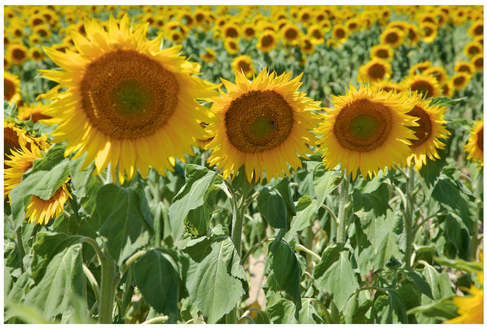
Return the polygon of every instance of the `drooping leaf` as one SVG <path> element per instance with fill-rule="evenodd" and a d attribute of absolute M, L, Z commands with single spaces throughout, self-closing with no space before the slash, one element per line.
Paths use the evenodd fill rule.
<path fill-rule="evenodd" d="M 296 232 L 298 232 L 311 225 L 311 220 L 315 212 L 316 206 L 316 201 L 311 199 L 307 196 L 302 196 L 298 201 L 295 207 L 297 214 L 292 219 L 289 231 L 285 234 L 284 239 L 289 242 L 293 237 Z"/>
<path fill-rule="evenodd" d="M 297 324 L 300 322 L 295 318 L 296 310 L 296 305 L 291 301 L 287 299 L 282 298 L 266 310 L 269 316 L 274 324 Z"/>
<path fill-rule="evenodd" d="M 342 173 L 339 171 L 330 171 L 326 170 L 324 164 L 320 162 L 315 168 L 313 172 L 313 180 L 315 192 L 316 196 L 317 196 L 316 209 L 320 207 L 323 203 L 327 195 L 334 191 L 340 184 L 342 179 Z"/>
<path fill-rule="evenodd" d="M 283 198 L 277 190 L 268 187 L 264 187 L 260 192 L 257 198 L 257 206 L 261 214 L 268 222 L 272 227 L 276 228 L 287 229 L 287 219 L 288 213 L 286 204 Z"/>
<path fill-rule="evenodd" d="M 467 201 L 463 197 L 455 183 L 449 178 L 443 175 L 441 175 L 432 192 L 430 196 L 451 211 L 457 211 L 462 219 L 464 219 L 464 222 L 470 229 L 471 225 L 467 220 L 470 216 L 468 205 Z"/>
<path fill-rule="evenodd" d="M 334 263 L 340 259 L 340 254 L 344 249 L 343 242 L 338 244 L 333 244 L 329 246 L 324 250 L 322 255 L 321 260 L 315 267 L 313 272 L 313 276 L 315 280 L 317 280 L 322 277 L 325 273 Z"/>
<path fill-rule="evenodd" d="M 373 308 L 373 313 L 377 323 L 386 324 L 391 324 L 400 323 L 407 324 L 408 320 L 405 307 L 403 302 L 399 294 L 395 290 L 388 289 L 388 295 L 382 295 L 377 298 L 374 303 Z"/>
<path fill-rule="evenodd" d="M 422 274 L 418 272 L 414 271 L 407 271 L 405 272 L 407 276 L 410 280 L 411 280 L 421 293 L 427 296 L 432 299 L 433 299 L 432 291 L 430 286 Z"/>
<path fill-rule="evenodd" d="M 375 253 L 377 253 L 383 241 L 394 228 L 394 212 L 386 210 L 386 215 L 375 216 L 372 211 L 365 212 L 361 209 L 354 214 L 360 219 L 360 224 L 363 231 L 374 248 Z"/>
<path fill-rule="evenodd" d="M 483 272 L 483 264 L 479 262 L 470 262 L 460 259 L 453 260 L 449 259 L 434 257 L 434 261 L 440 265 L 471 273 L 472 272 Z"/>
<path fill-rule="evenodd" d="M 428 304 L 424 304 L 409 310 L 407 313 L 410 314 L 421 314 L 427 317 L 435 318 L 445 321 L 457 317 L 458 315 L 457 311 L 458 307 L 451 299 L 455 296 L 449 296 L 433 302 Z"/>
<path fill-rule="evenodd" d="M 93 162 L 86 168 L 82 171 L 80 170 L 83 163 L 86 157 L 87 153 L 86 153 L 79 158 L 74 160 L 70 160 L 68 164 L 70 170 L 71 176 L 71 182 L 74 186 L 79 199 L 83 198 L 87 192 L 87 187 L 88 183 L 92 176 L 91 175 L 95 167 L 95 162 Z"/>
<path fill-rule="evenodd" d="M 273 188 L 278 191 L 284 200 L 287 208 L 287 211 L 288 219 L 296 215 L 296 209 L 293 201 L 292 200 L 291 191 L 289 186 L 290 180 L 286 177 L 285 177 L 276 185 Z"/>
<path fill-rule="evenodd" d="M 386 236 L 382 241 L 377 251 L 376 257 L 373 262 L 376 268 L 385 268 L 386 261 L 391 257 L 398 259 L 402 259 L 403 256 L 398 247 L 397 243 L 397 239 L 393 232 L 389 232 Z"/>

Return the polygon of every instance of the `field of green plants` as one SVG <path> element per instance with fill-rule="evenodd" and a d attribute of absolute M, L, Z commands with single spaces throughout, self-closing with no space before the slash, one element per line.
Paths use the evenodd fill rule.
<path fill-rule="evenodd" d="M 398 324 L 483 323 L 483 6 L 61 6 L 9 6 L 4 6 L 4 318 L 5 324 L 150 324 Z"/>

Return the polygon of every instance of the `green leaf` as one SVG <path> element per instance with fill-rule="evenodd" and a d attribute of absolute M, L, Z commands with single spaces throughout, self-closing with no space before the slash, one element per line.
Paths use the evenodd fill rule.
<path fill-rule="evenodd" d="M 197 209 L 204 204 L 205 198 L 209 188 L 216 176 L 216 172 L 210 170 L 204 167 L 191 164 L 189 164 L 185 167 L 186 173 L 186 183 L 174 198 L 170 207 L 169 208 L 169 215 L 171 223 L 171 227 L 173 231 L 174 241 L 178 241 L 183 233 L 185 220 L 191 210 Z"/>
<path fill-rule="evenodd" d="M 276 191 L 277 190 L 284 200 L 286 204 L 287 210 L 287 214 L 290 218 L 291 217 L 296 215 L 296 209 L 293 201 L 292 200 L 291 191 L 289 185 L 290 181 L 286 176 L 285 178 L 281 180 L 278 184 L 273 187 Z"/>
<path fill-rule="evenodd" d="M 297 231 L 298 232 L 311 225 L 311 220 L 315 212 L 316 206 L 316 201 L 311 199 L 309 196 L 302 196 L 297 202 L 295 208 L 297 212 L 296 216 L 294 216 L 291 222 L 289 231 L 285 234 L 284 239 L 287 241 L 291 241 Z"/>
<path fill-rule="evenodd" d="M 268 187 L 264 187 L 260 192 L 257 198 L 257 206 L 261 214 L 269 223 L 273 228 L 279 228 L 287 230 L 287 209 L 286 204 L 283 198 L 277 190 L 272 189 Z"/>
<path fill-rule="evenodd" d="M 387 235 L 382 241 L 377 251 L 376 257 L 373 262 L 376 268 L 384 268 L 387 261 L 391 256 L 397 259 L 402 259 L 403 255 L 398 248 L 396 235 L 390 231 Z"/>
<path fill-rule="evenodd" d="M 339 171 L 330 171 L 326 170 L 324 164 L 320 162 L 315 168 L 313 174 L 313 180 L 315 192 L 318 197 L 317 198 L 316 209 L 318 209 L 323 203 L 326 197 L 336 189 L 340 185 L 342 178 L 342 173 Z"/>
<path fill-rule="evenodd" d="M 411 280 L 421 293 L 427 296 L 432 299 L 433 299 L 432 291 L 430 286 L 422 274 L 418 272 L 414 271 L 407 271 L 405 272 L 407 276 L 410 280 Z"/>
<path fill-rule="evenodd" d="M 480 262 L 470 262 L 460 259 L 453 260 L 449 259 L 434 257 L 434 261 L 440 265 L 471 273 L 474 272 L 483 272 L 483 264 Z"/>
<path fill-rule="evenodd" d="M 296 310 L 296 305 L 291 301 L 287 299 L 281 299 L 274 304 L 266 310 L 269 316 L 274 324 L 297 324 L 300 322 L 295 318 Z"/>
<path fill-rule="evenodd" d="M 431 101 L 430 106 L 434 106 L 438 105 L 442 107 L 452 107 L 456 105 L 461 103 L 463 100 L 467 99 L 467 97 L 457 98 L 458 99 L 453 99 L 449 97 L 439 96 L 441 97 L 436 97 L 428 99 Z"/>
<path fill-rule="evenodd" d="M 91 175 L 95 167 L 95 163 L 94 161 L 86 168 L 82 171 L 80 170 L 83 163 L 86 157 L 87 153 L 79 158 L 74 160 L 70 160 L 68 164 L 70 170 L 71 176 L 71 183 L 74 185 L 78 199 L 82 198 L 86 195 L 88 183 L 92 176 Z"/>
<path fill-rule="evenodd" d="M 354 213 L 360 220 L 360 224 L 363 231 L 374 248 L 374 252 L 377 253 L 383 241 L 394 228 L 394 212 L 386 210 L 386 216 L 374 216 L 373 211 L 365 212 L 362 209 Z"/>
<path fill-rule="evenodd" d="M 32 168 L 30 172 L 32 174 L 36 172 L 43 171 L 50 171 L 64 161 L 64 160 L 69 161 L 64 157 L 65 147 L 61 144 L 56 144 L 49 148 L 49 149 L 45 155 L 41 158 L 34 160 Z M 27 172 L 26 176 L 29 174 Z"/>
<path fill-rule="evenodd" d="M 149 242 L 149 230 L 153 230 L 152 218 L 145 198 L 145 194 L 132 188 L 119 187 L 112 184 L 108 184 L 99 189 L 96 202 L 96 209 L 102 221 L 102 225 L 98 231 L 101 236 L 107 239 L 106 245 L 110 254 L 119 266 L 126 258 L 131 256 L 137 249 L 145 245 Z"/>
<path fill-rule="evenodd" d="M 157 312 L 165 314 L 172 313 L 177 315 L 179 311 L 178 306 L 178 299 L 179 289 L 178 274 L 171 259 L 158 250 L 148 250 L 133 266 L 133 270 L 135 277 L 137 286 L 140 290 L 146 302 L 154 308 Z"/>
<path fill-rule="evenodd" d="M 197 231 L 199 236 L 207 235 L 207 232 L 212 214 L 215 207 L 216 197 L 217 193 L 221 190 L 214 184 L 209 187 L 204 196 L 204 201 L 203 205 L 195 209 L 190 210 L 186 218 L 187 225 L 194 227 Z M 214 183 L 219 180 L 221 181 L 221 179 L 217 177 L 214 181 Z"/>
<path fill-rule="evenodd" d="M 377 298 L 374 303 L 373 308 L 373 313 L 377 323 L 386 324 L 391 324 L 400 323 L 407 324 L 408 320 L 405 307 L 400 296 L 395 290 L 387 289 L 389 295 L 382 295 Z"/>
<path fill-rule="evenodd" d="M 186 286 L 188 290 L 190 299 L 200 310 L 204 316 L 207 323 L 215 323 L 226 314 L 236 307 L 244 293 L 244 283 L 246 279 L 245 273 L 240 263 L 241 262 L 233 243 L 229 237 L 223 236 L 216 237 L 204 237 L 190 241 L 183 251 L 189 255 L 190 259 L 190 263 L 187 275 Z"/>
<path fill-rule="evenodd" d="M 62 313 L 69 307 L 70 293 L 75 293 L 82 296 L 84 281 L 84 276 L 82 268 L 81 245 L 79 242 L 79 237 L 71 237 L 61 233 L 39 233 L 37 242 L 34 246 L 34 258 L 32 266 L 33 277 L 38 280 L 37 285 L 31 289 L 25 297 L 24 306 L 34 305 L 40 308 L 43 312 L 44 316 L 50 318 Z M 49 251 L 50 247 L 53 247 L 53 252 Z M 41 278 L 43 268 L 45 273 Z"/>
<path fill-rule="evenodd" d="M 441 175 L 439 179 L 432 192 L 431 197 L 447 208 L 449 210 L 454 211 L 458 211 L 461 218 L 465 219 L 469 218 L 470 215 L 467 201 L 463 197 L 455 183 L 451 179 Z"/>
<path fill-rule="evenodd" d="M 336 306 L 339 311 L 342 311 L 346 305 L 349 298 L 355 290 L 359 288 L 359 286 L 350 262 L 347 257 L 348 252 L 342 251 L 340 253 L 340 257 L 325 273 L 323 279 L 323 286 L 330 295 Z"/>
<path fill-rule="evenodd" d="M 362 211 L 370 214 L 370 216 L 378 217 L 386 214 L 387 210 L 392 210 L 388 204 L 389 198 L 389 191 L 387 185 L 383 182 L 376 190 L 371 193 L 361 193 L 358 189 L 354 189 L 353 194 L 353 208 L 355 213 Z"/>
<path fill-rule="evenodd" d="M 44 324 L 52 324 L 59 323 L 58 321 L 54 322 L 48 319 L 42 312 L 39 308 L 34 305 L 27 306 L 11 300 L 6 298 L 4 302 L 6 311 L 4 317 L 4 321 L 7 321 L 9 318 L 16 317 L 20 319 L 27 324 L 37 324 L 35 325 Z"/>
<path fill-rule="evenodd" d="M 430 286 L 432 291 L 432 295 L 434 300 L 438 300 L 444 297 L 452 296 L 454 293 L 450 280 L 448 278 L 448 274 L 444 273 L 440 275 L 433 266 L 428 264 L 424 264 L 423 275 Z M 428 302 L 430 300 L 427 296 L 423 296 L 424 298 L 428 298 Z M 442 275 L 445 274 L 445 276 Z"/>
<path fill-rule="evenodd" d="M 302 300 L 302 307 L 300 311 L 299 312 L 299 323 L 302 324 L 323 324 L 324 322 L 323 320 L 318 314 L 315 307 L 310 299 L 304 298 Z"/>
<path fill-rule="evenodd" d="M 321 260 L 315 267 L 313 273 L 313 279 L 318 280 L 316 283 L 321 286 L 324 284 L 323 282 L 319 283 L 318 279 L 322 277 L 325 273 L 334 263 L 340 259 L 340 254 L 344 249 L 344 244 L 342 243 L 336 244 L 336 243 L 329 246 L 323 251 L 322 255 Z"/>
<path fill-rule="evenodd" d="M 6 297 L 12 301 L 16 302 L 20 302 L 20 301 L 24 294 L 26 288 L 29 282 L 30 276 L 28 272 L 23 272 L 17 280 L 9 290 L 8 289 L 7 285 L 5 283 L 4 297 L 6 294 Z"/>
<path fill-rule="evenodd" d="M 440 176 L 441 170 L 446 164 L 446 156 L 447 158 L 446 150 L 437 150 L 440 157 L 441 158 L 434 161 L 428 159 L 426 165 L 423 165 L 421 169 L 419 170 L 419 174 L 424 180 L 428 189 L 431 189 L 435 184 Z"/>
<path fill-rule="evenodd" d="M 457 311 L 458 307 L 452 300 L 453 296 L 449 296 L 425 305 L 422 305 L 409 310 L 407 313 L 410 314 L 421 314 L 427 317 L 437 318 L 442 321 L 445 321 L 454 318 L 458 316 Z"/>

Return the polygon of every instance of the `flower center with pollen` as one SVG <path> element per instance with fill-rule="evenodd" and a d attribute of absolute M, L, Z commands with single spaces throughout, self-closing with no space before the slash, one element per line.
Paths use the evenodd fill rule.
<path fill-rule="evenodd" d="M 369 72 L 369 74 L 371 78 L 376 79 L 381 79 L 383 78 L 385 74 L 385 70 L 383 65 L 379 64 L 374 64 L 370 67 Z"/>
<path fill-rule="evenodd" d="M 166 123 L 173 113 L 177 105 L 178 83 L 174 75 L 163 67 L 160 63 L 134 50 L 119 50 L 105 55 L 90 64 L 82 80 L 81 89 L 83 109 L 91 122 L 98 130 L 109 136 L 120 139 L 144 137 L 152 134 Z"/>
<path fill-rule="evenodd" d="M 231 144 L 239 150 L 246 153 L 253 153 L 267 151 L 275 148 L 285 141 L 291 132 L 293 125 L 293 110 L 281 95 L 275 91 L 265 90 L 249 91 L 232 101 L 225 115 L 225 123 L 227 135 Z"/>
<path fill-rule="evenodd" d="M 372 151 L 382 145 L 386 140 L 390 134 L 392 127 L 392 116 L 389 108 L 379 103 L 376 103 L 366 99 L 359 99 L 345 106 L 337 116 L 333 131 L 339 143 L 343 147 L 353 151 L 364 152 Z"/>
<path fill-rule="evenodd" d="M 419 146 L 426 142 L 432 135 L 432 124 L 429 116 L 427 112 L 420 107 L 416 106 L 411 111 L 406 114 L 420 119 L 415 122 L 420 126 L 410 126 L 409 128 L 414 131 L 415 135 L 418 138 L 414 140 L 413 139 L 409 139 L 413 146 Z"/>

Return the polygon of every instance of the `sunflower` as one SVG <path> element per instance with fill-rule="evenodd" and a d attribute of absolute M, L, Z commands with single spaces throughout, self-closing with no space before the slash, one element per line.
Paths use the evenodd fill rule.
<path fill-rule="evenodd" d="M 407 24 L 407 32 L 408 40 L 407 44 L 411 45 L 415 45 L 419 42 L 420 38 L 420 34 L 416 25 L 411 24 Z"/>
<path fill-rule="evenodd" d="M 47 27 L 43 25 L 40 25 L 33 28 L 33 33 L 36 35 L 40 36 L 42 39 L 47 40 L 51 37 L 51 31 Z"/>
<path fill-rule="evenodd" d="M 378 58 L 383 60 L 392 61 L 393 57 L 394 54 L 393 49 L 390 45 L 384 45 L 380 44 L 372 47 L 370 54 L 371 59 Z"/>
<path fill-rule="evenodd" d="M 246 78 L 251 79 L 256 72 L 257 72 L 253 65 L 252 60 L 249 56 L 245 55 L 242 55 L 235 58 L 232 63 L 232 68 L 234 72 L 243 72 Z"/>
<path fill-rule="evenodd" d="M 298 45 L 300 41 L 301 32 L 297 26 L 291 23 L 288 23 L 280 30 L 281 38 L 285 44 L 293 46 Z"/>
<path fill-rule="evenodd" d="M 46 150 L 50 146 L 47 142 L 47 134 L 41 137 L 35 137 L 30 135 L 27 131 L 16 125 L 12 122 L 4 121 L 4 160 L 8 160 L 8 155 L 11 155 L 14 149 L 21 149 L 22 145 L 26 146 L 29 150 L 31 144 L 36 146 L 42 150 Z"/>
<path fill-rule="evenodd" d="M 472 75 L 469 74 L 465 72 L 459 72 L 452 76 L 451 79 L 453 83 L 454 89 L 458 91 L 463 89 L 466 87 L 472 76 Z"/>
<path fill-rule="evenodd" d="M 239 39 L 241 34 L 240 28 L 235 24 L 231 23 L 227 23 L 223 26 L 222 31 L 222 33 L 224 38 L 230 38 Z"/>
<path fill-rule="evenodd" d="M 232 38 L 225 38 L 224 42 L 224 46 L 228 53 L 232 54 L 233 55 L 238 53 L 240 48 L 237 40 Z"/>
<path fill-rule="evenodd" d="M 313 15 L 312 11 L 308 8 L 305 7 L 299 11 L 298 21 L 304 26 L 308 26 L 313 20 Z"/>
<path fill-rule="evenodd" d="M 436 78 L 440 86 L 444 85 L 448 79 L 448 74 L 444 67 L 439 66 L 441 67 L 431 67 L 427 69 L 422 72 L 422 75 L 430 75 Z"/>
<path fill-rule="evenodd" d="M 420 101 L 419 97 L 415 96 L 416 103 L 413 109 L 406 114 L 418 118 L 416 122 L 419 126 L 410 127 L 414 132 L 416 139 L 412 139 L 408 140 L 412 143 L 411 148 L 412 153 L 406 160 L 407 166 L 411 167 L 412 162 L 416 164 L 416 169 L 420 170 L 423 164 L 426 164 L 426 159 L 427 157 L 434 161 L 435 158 L 440 159 L 437 149 L 444 149 L 445 144 L 439 141 L 438 138 L 442 138 L 446 139 L 450 134 L 446 128 L 446 121 L 444 121 L 444 108 L 438 105 L 434 106 L 431 105 L 431 100 Z"/>
<path fill-rule="evenodd" d="M 21 22 L 20 20 L 14 20 L 9 24 L 8 29 L 7 27 L 9 33 L 16 38 L 20 39 L 24 37 L 24 27 Z"/>
<path fill-rule="evenodd" d="M 206 54 L 203 54 L 199 56 L 206 62 L 214 62 L 216 59 L 216 52 L 210 48 L 206 48 Z"/>
<path fill-rule="evenodd" d="M 297 91 L 301 84 L 302 74 L 290 81 L 291 73 L 283 74 L 277 78 L 275 72 L 268 75 L 266 67 L 251 83 L 240 72 L 236 72 L 236 85 L 221 79 L 230 94 L 208 99 L 214 102 L 211 108 L 217 119 L 207 127 L 207 132 L 214 137 L 213 141 L 207 145 L 207 149 L 214 149 L 208 161 L 211 167 L 217 163 L 225 179 L 233 173 L 232 178 L 241 166 L 245 165 L 245 172 L 249 182 L 263 180 L 265 171 L 265 175 L 268 181 L 273 177 L 284 176 L 282 171 L 291 176 L 286 161 L 296 170 L 301 164 L 297 154 L 307 159 L 306 153 L 310 152 L 307 145 L 314 145 L 316 140 L 315 136 L 307 130 L 313 129 L 319 121 L 316 115 L 311 111 L 318 110 L 320 102 L 316 102 Z"/>
<path fill-rule="evenodd" d="M 22 121 L 28 121 L 31 117 L 32 115 L 32 120 L 34 124 L 40 120 L 48 119 L 51 117 L 41 113 L 46 110 L 50 107 L 41 103 L 36 104 L 38 105 L 25 106 L 19 107 L 18 113 L 17 117 Z"/>
<path fill-rule="evenodd" d="M 471 135 L 467 143 L 464 147 L 465 152 L 469 152 L 467 159 L 468 160 L 472 158 L 474 162 L 480 162 L 479 167 L 483 166 L 483 120 L 476 122 L 473 128 L 470 132 Z"/>
<path fill-rule="evenodd" d="M 316 152 L 324 151 L 323 160 L 327 169 L 332 169 L 341 163 L 341 170 L 352 174 L 354 181 L 359 169 L 363 177 L 377 175 L 379 170 L 387 167 L 394 168 L 405 160 L 410 153 L 410 139 L 414 139 L 414 132 L 406 126 L 414 126 L 416 118 L 406 115 L 414 106 L 409 97 L 409 93 L 396 93 L 382 91 L 376 94 L 363 85 L 357 90 L 352 84 L 346 96 L 332 96 L 335 108 L 326 108 L 327 114 L 322 116 L 324 120 L 315 132 L 323 136 L 320 140 L 320 146 Z"/>
<path fill-rule="evenodd" d="M 381 80 L 385 80 L 389 79 L 392 72 L 391 68 L 391 64 L 386 61 L 379 58 L 374 58 L 359 68 L 358 73 L 357 80 L 359 83 L 368 82 L 372 82 Z"/>
<path fill-rule="evenodd" d="M 470 75 L 473 75 L 475 71 L 475 68 L 473 64 L 469 62 L 464 61 L 460 61 L 460 62 L 455 63 L 454 70 L 456 72 L 464 72 Z"/>
<path fill-rule="evenodd" d="M 18 103 L 21 99 L 22 98 L 20 92 L 20 81 L 18 76 L 10 73 L 6 71 L 4 71 L 4 101 L 8 101 L 11 105 L 14 102 Z"/>
<path fill-rule="evenodd" d="M 483 35 L 480 35 L 474 38 L 474 42 L 477 42 L 479 45 L 483 47 Z"/>
<path fill-rule="evenodd" d="M 432 62 L 428 61 L 423 61 L 425 62 L 421 62 L 414 65 L 409 69 L 409 75 L 412 76 L 419 74 L 417 72 L 421 73 L 432 66 Z"/>
<path fill-rule="evenodd" d="M 473 22 L 469 29 L 467 31 L 472 38 L 474 38 L 478 36 L 483 36 L 483 22 L 482 20 L 478 20 L 478 21 Z"/>
<path fill-rule="evenodd" d="M 437 37 L 438 33 L 438 28 L 435 24 L 431 23 L 422 23 L 421 28 L 421 32 L 422 40 L 429 43 L 431 42 Z"/>
<path fill-rule="evenodd" d="M 181 44 L 184 38 L 184 37 L 181 31 L 175 29 L 169 31 L 166 37 L 167 39 L 177 44 Z"/>
<path fill-rule="evenodd" d="M 27 22 L 27 25 L 31 27 L 33 27 L 41 25 L 45 25 L 47 22 L 44 16 L 38 14 L 34 14 L 30 16 Z"/>
<path fill-rule="evenodd" d="M 321 21 L 319 25 L 320 25 L 323 30 L 324 33 L 326 33 L 330 31 L 332 26 L 332 24 L 330 20 L 328 19 L 324 19 L 326 20 Z"/>
<path fill-rule="evenodd" d="M 314 53 L 315 52 L 315 48 L 314 45 L 309 37 L 305 35 L 306 36 L 302 36 L 300 40 L 300 45 L 299 45 L 302 52 L 308 55 L 310 55 Z"/>
<path fill-rule="evenodd" d="M 204 133 L 196 120 L 208 122 L 210 113 L 193 99 L 210 97 L 216 94 L 213 90 L 216 86 L 191 75 L 199 72 L 200 66 L 179 56 L 181 45 L 161 50 L 162 34 L 151 41 L 146 41 L 147 23 L 132 33 L 129 24 L 129 17 L 125 15 L 118 26 L 114 18 L 110 16 L 108 33 L 94 20 L 84 19 L 88 39 L 75 31 L 71 31 L 79 54 L 67 50 L 66 54 L 44 47 L 45 53 L 65 71 L 38 70 L 45 77 L 59 83 L 45 98 L 56 98 L 44 114 L 53 117 L 40 123 L 58 126 L 52 134 L 54 144 L 67 140 L 65 156 L 77 151 L 75 159 L 88 152 L 82 168 L 96 160 L 94 174 L 101 173 L 111 162 L 111 175 L 115 181 L 117 171 L 121 183 L 125 181 L 124 173 L 132 180 L 138 169 L 144 179 L 151 166 L 164 176 L 166 169 L 173 171 L 174 155 L 185 161 L 184 153 L 193 155 L 194 138 L 203 137 Z M 60 87 L 66 87 L 67 91 L 55 94 Z"/>
<path fill-rule="evenodd" d="M 242 35 L 246 40 L 250 40 L 256 36 L 256 31 L 255 27 L 249 24 L 244 24 L 242 27 Z"/>
<path fill-rule="evenodd" d="M 410 88 L 412 92 L 418 91 L 418 93 L 423 95 L 423 97 L 427 98 L 436 97 L 440 95 L 442 89 L 435 77 L 428 75 L 418 75 L 406 77 L 403 83 L 406 90 Z"/>
<path fill-rule="evenodd" d="M 261 33 L 258 38 L 257 45 L 256 45 L 259 50 L 263 53 L 267 53 L 276 48 L 278 43 L 278 38 L 277 34 L 273 31 L 269 30 L 266 30 Z"/>
<path fill-rule="evenodd" d="M 29 58 L 33 59 L 35 61 L 42 61 L 44 58 L 45 57 L 43 52 L 41 48 L 34 46 L 36 47 L 31 47 L 28 52 Z"/>
<path fill-rule="evenodd" d="M 483 54 L 481 53 L 471 58 L 471 62 L 475 68 L 476 73 L 477 72 L 479 72 L 483 71 Z"/>
<path fill-rule="evenodd" d="M 449 97 L 453 97 L 453 94 L 455 90 L 453 83 L 454 82 L 450 79 L 446 81 L 442 87 L 443 88 L 442 92 L 443 96 Z"/>
<path fill-rule="evenodd" d="M 12 64 L 17 65 L 22 65 L 28 58 L 28 49 L 22 44 L 18 44 L 14 43 L 14 44 L 9 45 L 7 49 L 7 55 L 6 55 Z"/>
<path fill-rule="evenodd" d="M 352 18 L 345 23 L 345 27 L 347 30 L 349 34 L 353 33 L 359 30 L 360 26 L 360 21 L 356 18 Z"/>
<path fill-rule="evenodd" d="M 308 27 L 306 35 L 310 38 L 310 42 L 315 45 L 317 45 L 321 44 L 325 42 L 325 36 L 324 38 L 323 28 L 318 25 L 312 25 Z"/>
<path fill-rule="evenodd" d="M 339 25 L 334 25 L 333 27 L 332 34 L 332 38 L 342 43 L 343 43 L 347 40 L 349 36 L 347 31 L 343 26 Z"/>
<path fill-rule="evenodd" d="M 471 58 L 479 54 L 483 53 L 483 45 L 475 41 L 472 41 L 467 44 L 464 49 L 464 53 L 466 54 L 468 58 Z"/>
<path fill-rule="evenodd" d="M 398 28 L 394 27 L 390 28 L 387 28 L 382 32 L 380 36 L 380 40 L 381 44 L 388 45 L 389 45 L 394 49 L 398 48 L 404 41 L 406 37 L 406 35 L 403 31 Z"/>
<path fill-rule="evenodd" d="M 395 93 L 399 93 L 405 90 L 403 84 L 399 83 L 395 83 L 391 81 L 377 80 L 371 84 L 372 91 L 375 93 L 379 93 L 381 91 L 389 92 L 392 91 Z"/>

